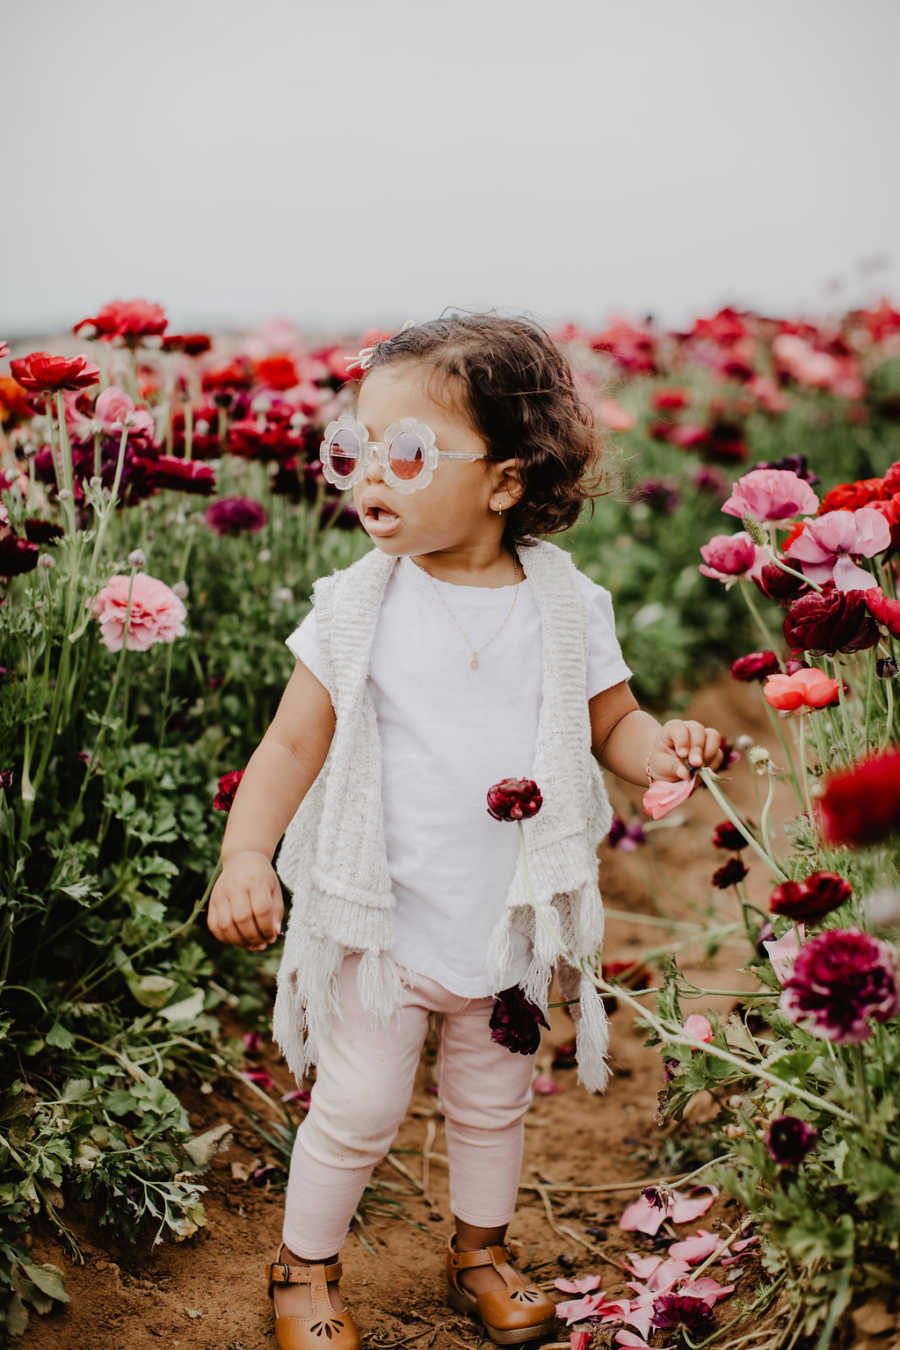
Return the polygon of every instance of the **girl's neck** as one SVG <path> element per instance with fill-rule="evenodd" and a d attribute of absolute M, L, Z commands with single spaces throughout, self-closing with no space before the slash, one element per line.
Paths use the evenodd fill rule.
<path fill-rule="evenodd" d="M 524 570 L 513 552 L 503 547 L 494 561 L 476 568 L 470 565 L 465 568 L 461 562 L 448 561 L 434 554 L 408 555 L 412 563 L 436 579 L 457 585 L 488 588 L 498 588 L 519 583 L 523 578 Z"/>

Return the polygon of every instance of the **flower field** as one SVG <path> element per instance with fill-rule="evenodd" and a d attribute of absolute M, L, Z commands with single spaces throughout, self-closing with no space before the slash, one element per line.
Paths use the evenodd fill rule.
<path fill-rule="evenodd" d="M 549 1159 L 586 1146 L 582 1185 L 616 1182 L 590 1137 L 638 1136 L 618 1162 L 648 1186 L 613 1196 L 601 1274 L 589 1270 L 602 1242 L 583 1227 L 575 1261 L 555 1269 L 560 1343 L 575 1346 L 829 1347 L 854 1345 L 864 1307 L 872 1346 L 896 1344 L 900 1187 L 898 936 L 900 932 L 900 685 L 900 314 L 888 302 L 814 323 L 724 309 L 677 333 L 617 318 L 595 332 L 567 324 L 554 332 L 604 435 L 609 492 L 560 541 L 583 571 L 610 589 L 635 695 L 659 717 L 678 716 L 715 685 L 727 754 L 720 770 L 615 796 L 618 812 L 599 856 L 616 883 L 607 948 L 588 973 L 616 1013 L 612 1084 L 603 1098 L 573 1087 L 560 1044 L 543 1066 L 537 1113 Z M 257 954 L 215 943 L 204 924 L 226 812 L 243 766 L 268 724 L 293 664 L 282 640 L 304 616 L 314 579 L 354 561 L 371 546 L 350 503 L 324 478 L 318 450 L 325 425 L 352 404 L 357 350 L 390 334 L 386 330 L 316 342 L 282 320 L 233 338 L 173 333 L 159 304 L 113 301 L 42 351 L 0 348 L 0 1027 L 0 1323 L 11 1336 L 60 1345 L 76 1311 L 59 1264 L 34 1257 L 35 1240 L 53 1236 L 73 1266 L 83 1257 L 79 1212 L 139 1266 L 180 1243 L 190 1253 L 208 1222 L 208 1184 L 235 1130 L 201 1107 L 240 1099 L 257 1155 L 245 1183 L 277 1194 L 307 1086 L 276 1084 L 268 1032 L 279 947 Z M 633 1072 L 652 1085 L 640 1121 L 624 1114 L 633 1054 Z M 683 869 L 652 864 L 681 839 Z M 549 1035 L 571 1035 L 567 1011 L 558 1002 Z M 209 1345 L 211 1330 L 187 1327 L 181 1345 Z M 519 1035 L 528 1009 L 508 1007 L 503 1022 Z M 635 1018 L 641 1049 L 615 1052 Z M 577 1100 L 580 1145 L 560 1118 Z M 535 800 L 516 820 L 525 847 Z M 629 909 L 647 913 L 635 951 L 633 921 Z"/>

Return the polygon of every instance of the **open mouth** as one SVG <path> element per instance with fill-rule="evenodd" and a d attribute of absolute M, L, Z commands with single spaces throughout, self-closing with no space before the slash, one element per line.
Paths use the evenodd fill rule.
<path fill-rule="evenodd" d="M 400 518 L 396 514 L 383 507 L 373 506 L 367 509 L 365 513 L 367 519 L 378 521 L 382 523 L 391 523 L 396 521 Z"/>

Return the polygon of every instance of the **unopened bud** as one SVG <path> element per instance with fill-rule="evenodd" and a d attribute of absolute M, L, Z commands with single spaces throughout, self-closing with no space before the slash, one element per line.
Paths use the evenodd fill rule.
<path fill-rule="evenodd" d="M 39 555 L 36 565 L 46 571 L 51 570 L 55 565 L 55 560 L 49 554 L 43 553 Z"/>
<path fill-rule="evenodd" d="M 898 673 L 898 663 L 893 657 L 884 657 L 880 658 L 876 658 L 876 675 L 882 679 L 893 679 Z"/>
<path fill-rule="evenodd" d="M 754 744 L 753 739 L 750 735 L 744 733 L 737 737 L 735 744 L 737 749 L 742 750 L 747 750 Z"/>
<path fill-rule="evenodd" d="M 175 595 L 182 600 L 186 599 L 189 593 L 189 588 L 187 582 L 180 580 L 175 582 L 172 588 Z"/>
<path fill-rule="evenodd" d="M 146 564 L 146 557 L 142 549 L 136 549 L 128 554 L 128 563 L 130 567 L 137 569 L 143 568 Z"/>
<path fill-rule="evenodd" d="M 764 546 L 768 544 L 768 540 L 760 523 L 750 516 L 742 516 L 742 524 L 745 531 L 758 546 Z"/>

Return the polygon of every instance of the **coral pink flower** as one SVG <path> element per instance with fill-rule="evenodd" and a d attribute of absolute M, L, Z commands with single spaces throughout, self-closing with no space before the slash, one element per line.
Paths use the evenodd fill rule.
<path fill-rule="evenodd" d="M 158 642 L 170 642 L 185 634 L 186 607 L 172 589 L 163 582 L 144 573 L 136 573 L 133 578 L 126 575 L 114 575 L 93 600 L 92 612 L 100 624 L 102 641 L 109 651 L 120 651 L 123 645 L 129 590 L 131 585 L 131 607 L 128 625 L 127 650 L 145 651 Z"/>
<path fill-rule="evenodd" d="M 594 410 L 597 420 L 609 430 L 622 432 L 630 430 L 635 426 L 636 422 L 634 415 L 620 405 L 614 397 L 605 397 L 597 399 Z"/>
<path fill-rule="evenodd" d="M 665 780 L 655 780 L 641 798 L 645 811 L 655 820 L 667 814 L 687 799 L 693 790 L 698 780 L 693 773 L 689 778 L 672 782 Z"/>
<path fill-rule="evenodd" d="M 862 507 L 856 510 L 834 510 L 805 523 L 802 531 L 784 550 L 786 557 L 799 564 L 805 576 L 812 581 L 820 584 L 832 579 L 839 590 L 846 591 L 853 589 L 864 590 L 877 584 L 872 574 L 854 564 L 850 555 L 873 556 L 890 547 L 890 526 L 883 512 L 871 507 Z"/>
<path fill-rule="evenodd" d="M 714 1036 L 712 1025 L 704 1015 L 695 1013 L 688 1016 L 685 1020 L 683 1028 L 687 1034 L 707 1043 L 711 1042 Z"/>
<path fill-rule="evenodd" d="M 10 362 L 11 373 L 18 383 L 29 392 L 37 394 L 53 393 L 65 390 L 74 391 L 86 388 L 98 382 L 100 377 L 99 368 L 82 355 L 71 358 L 54 356 L 46 352 L 34 352 L 25 357 Z"/>
<path fill-rule="evenodd" d="M 94 412 L 103 430 L 112 433 L 120 433 L 124 426 L 133 429 L 136 433 L 148 435 L 154 431 L 154 423 L 152 415 L 144 409 L 137 409 L 133 401 L 127 393 L 116 386 L 110 386 L 101 392 L 96 401 Z"/>
<path fill-rule="evenodd" d="M 772 674 L 767 676 L 762 695 L 772 707 L 786 711 L 793 711 L 804 708 L 822 708 L 838 701 L 840 682 L 830 677 L 821 669 L 814 667 L 805 667 L 790 674 Z"/>
<path fill-rule="evenodd" d="M 768 556 L 762 548 L 757 546 L 745 530 L 732 535 L 716 535 L 699 548 L 705 563 L 700 564 L 698 570 L 704 575 L 725 582 L 728 589 L 738 577 L 755 575 L 766 563 Z"/>
<path fill-rule="evenodd" d="M 162 335 L 167 325 L 167 318 L 161 305 L 141 299 L 132 301 L 113 301 L 102 307 L 96 316 L 83 319 L 73 327 L 73 332 L 78 333 L 83 327 L 92 327 L 95 331 L 92 335 L 110 343 L 118 338 L 130 345 L 136 345 L 144 337 Z"/>
<path fill-rule="evenodd" d="M 733 487 L 731 495 L 721 508 L 724 513 L 761 521 L 780 521 L 799 515 L 814 515 L 820 503 L 809 483 L 791 470 L 763 469 L 751 470 L 740 478 Z"/>

